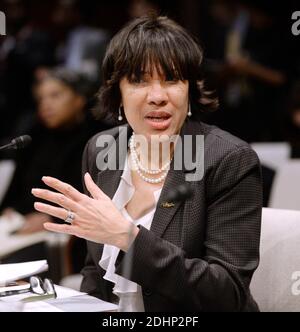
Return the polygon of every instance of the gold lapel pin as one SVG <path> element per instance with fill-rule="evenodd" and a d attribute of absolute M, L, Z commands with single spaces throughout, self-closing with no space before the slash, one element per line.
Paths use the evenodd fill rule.
<path fill-rule="evenodd" d="M 161 203 L 161 207 L 166 208 L 170 208 L 175 206 L 175 204 L 171 202 L 163 202 L 165 203 Z"/>

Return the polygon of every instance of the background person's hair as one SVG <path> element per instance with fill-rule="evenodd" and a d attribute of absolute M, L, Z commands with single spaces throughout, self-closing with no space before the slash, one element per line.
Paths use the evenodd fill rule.
<path fill-rule="evenodd" d="M 42 79 L 37 82 L 37 85 L 48 79 L 56 80 L 62 83 L 67 86 L 73 91 L 77 94 L 82 96 L 88 101 L 92 98 L 95 93 L 95 83 L 85 74 L 81 72 L 73 70 L 63 67 L 55 67 L 48 71 L 46 75 Z"/>
<path fill-rule="evenodd" d="M 202 112 L 215 110 L 218 105 L 217 99 L 209 92 L 204 89 L 203 74 L 202 68 L 203 52 L 196 39 L 189 34 L 185 29 L 169 18 L 161 16 L 148 16 L 135 19 L 131 21 L 113 37 L 107 49 L 102 68 L 103 76 L 103 84 L 98 93 L 98 101 L 94 111 L 96 117 L 100 118 L 112 115 L 116 120 L 121 101 L 121 95 L 119 87 L 120 80 L 125 76 L 130 81 L 139 80 L 145 71 L 152 73 L 155 68 L 161 76 L 169 80 L 189 80 L 189 96 L 192 109 L 192 117 L 198 117 Z"/>

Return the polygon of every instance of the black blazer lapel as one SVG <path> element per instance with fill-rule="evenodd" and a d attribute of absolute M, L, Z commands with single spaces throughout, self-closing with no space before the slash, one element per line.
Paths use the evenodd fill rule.
<path fill-rule="evenodd" d="M 164 232 L 173 218 L 176 212 L 185 201 L 175 202 L 168 202 L 167 198 L 170 192 L 174 191 L 178 186 L 189 183 L 192 187 L 195 184 L 192 182 L 186 182 L 186 175 L 189 173 L 193 173 L 196 168 L 189 164 L 189 163 L 193 161 L 189 160 L 187 164 L 185 164 L 182 159 L 181 164 L 181 170 L 174 169 L 174 159 L 173 159 L 167 176 L 165 182 L 163 189 L 161 193 L 153 219 L 151 229 L 157 236 L 162 237 Z M 184 141 L 184 135 L 191 135 L 193 136 L 201 134 L 202 132 L 200 123 L 188 120 L 184 125 L 182 129 L 180 134 L 182 142 Z M 200 147 L 197 147 L 192 144 L 192 159 L 196 161 L 196 150 Z"/>
<path fill-rule="evenodd" d="M 123 171 L 121 170 L 105 170 L 100 172 L 99 171 L 97 178 L 97 184 L 100 188 L 106 195 L 112 199 L 119 185 L 121 177 Z"/>
<path fill-rule="evenodd" d="M 116 144 L 110 144 L 111 146 L 106 155 L 111 154 L 116 160 L 116 170 L 107 169 L 99 172 L 97 175 L 97 184 L 101 189 L 104 193 L 112 199 L 119 185 L 123 171 L 125 163 L 129 138 L 132 132 L 131 128 L 127 125 L 122 127 L 123 133 L 122 131 L 116 136 L 111 138 L 115 140 Z M 128 142 L 125 144 L 120 144 L 120 140 Z"/>
<path fill-rule="evenodd" d="M 174 215 L 178 209 L 183 203 L 182 201 L 178 202 L 171 202 L 167 201 L 167 197 L 171 191 L 172 191 L 180 185 L 185 183 L 185 175 L 183 171 L 170 170 L 168 174 L 162 191 L 157 206 L 153 219 L 151 227 L 151 231 L 153 231 L 157 236 L 162 237 L 165 230 L 171 221 Z"/>

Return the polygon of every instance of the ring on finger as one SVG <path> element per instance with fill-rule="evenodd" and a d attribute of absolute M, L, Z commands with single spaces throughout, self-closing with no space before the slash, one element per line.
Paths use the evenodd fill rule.
<path fill-rule="evenodd" d="M 70 224 L 72 224 L 72 222 L 73 222 L 75 218 L 75 214 L 70 210 L 68 210 L 68 214 L 66 219 L 64 221 Z"/>

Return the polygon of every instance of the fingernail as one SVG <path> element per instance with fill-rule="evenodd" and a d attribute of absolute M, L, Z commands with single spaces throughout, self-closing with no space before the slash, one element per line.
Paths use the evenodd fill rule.
<path fill-rule="evenodd" d="M 38 190 L 37 188 L 32 188 L 31 193 L 35 193 L 39 191 Z"/>
<path fill-rule="evenodd" d="M 43 181 L 47 180 L 45 181 L 49 181 L 51 177 L 49 176 L 43 176 L 42 179 Z"/>

